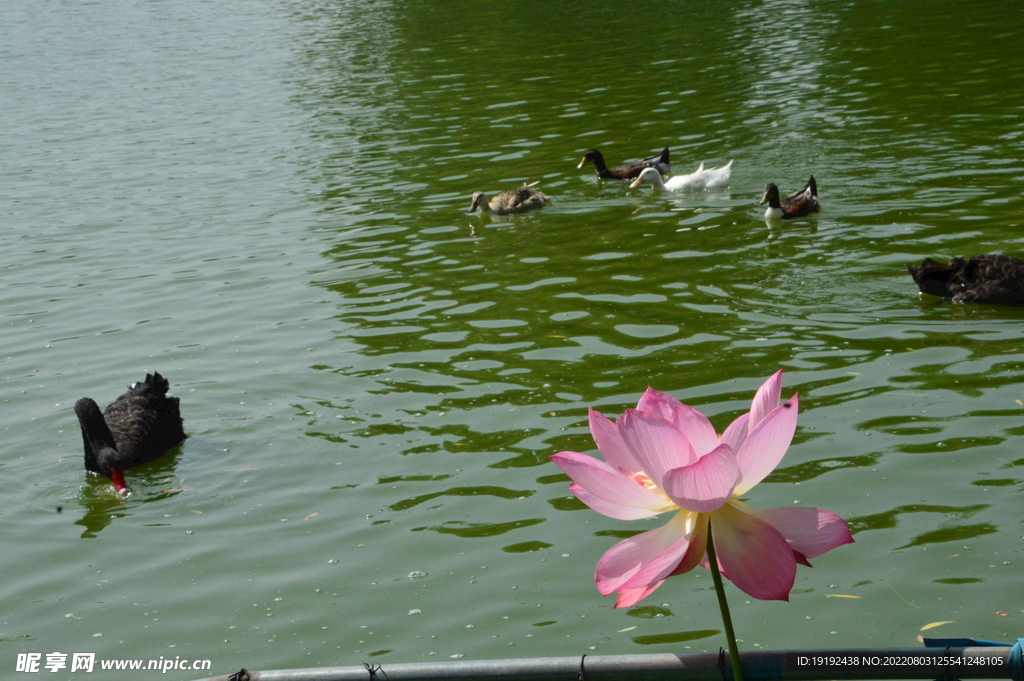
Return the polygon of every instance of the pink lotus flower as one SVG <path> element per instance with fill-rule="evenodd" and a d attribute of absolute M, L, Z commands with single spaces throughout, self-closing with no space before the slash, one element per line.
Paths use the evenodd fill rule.
<path fill-rule="evenodd" d="M 669 396 L 649 387 L 635 409 L 629 409 L 614 423 L 592 408 L 589 414 L 591 432 L 604 461 L 575 452 L 560 452 L 550 458 L 574 480 L 569 490 L 592 509 L 613 518 L 627 520 L 646 518 L 670 511 L 677 511 L 665 525 L 622 541 L 604 554 L 595 571 L 595 584 L 602 595 L 619 592 L 615 607 L 630 607 L 657 589 L 667 577 L 684 573 L 699 565 L 709 568 L 706 551 L 709 522 L 720 571 L 744 592 L 758 599 L 787 600 L 796 576 L 796 565 L 854 540 L 842 518 L 825 510 L 806 507 L 779 508 L 757 511 L 739 499 L 778 465 L 791 442 L 797 423 L 798 395 L 780 405 L 782 370 L 768 379 L 756 393 L 749 412 L 740 416 L 719 436 L 705 415 Z"/>

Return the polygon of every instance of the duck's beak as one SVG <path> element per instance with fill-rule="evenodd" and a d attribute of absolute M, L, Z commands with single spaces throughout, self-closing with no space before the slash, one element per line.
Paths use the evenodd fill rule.
<path fill-rule="evenodd" d="M 642 177 L 637 177 L 629 186 L 629 188 L 636 188 L 640 186 L 643 182 Z"/>
<path fill-rule="evenodd" d="M 757 204 L 762 205 L 768 202 L 768 190 L 764 191 L 761 200 Z"/>
<path fill-rule="evenodd" d="M 589 163 L 588 159 L 585 156 L 581 161 L 577 167 L 577 169 L 581 169 Z"/>

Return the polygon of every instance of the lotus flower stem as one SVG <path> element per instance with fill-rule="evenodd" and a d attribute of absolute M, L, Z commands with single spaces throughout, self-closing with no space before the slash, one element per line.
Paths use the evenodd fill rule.
<path fill-rule="evenodd" d="M 714 547 L 711 524 L 709 523 L 707 533 L 707 555 L 721 612 L 733 670 L 733 681 L 744 681 L 739 653 L 723 583 Z"/>

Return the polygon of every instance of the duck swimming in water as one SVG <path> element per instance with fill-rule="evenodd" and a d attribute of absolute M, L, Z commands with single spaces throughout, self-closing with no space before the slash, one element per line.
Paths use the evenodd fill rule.
<path fill-rule="evenodd" d="M 800 217 L 819 212 L 821 207 L 817 195 L 817 188 L 815 178 L 811 176 L 804 188 L 781 199 L 776 183 L 767 183 L 760 204 L 768 203 L 769 207 L 765 213 L 765 219 L 790 219 Z"/>
<path fill-rule="evenodd" d="M 168 397 L 169 381 L 155 372 L 143 381 L 134 384 L 101 413 L 96 402 L 90 398 L 81 398 L 75 405 L 84 441 L 85 469 L 109 477 L 119 494 L 127 495 L 129 491 L 124 480 L 124 471 L 160 457 L 185 439 L 178 397 Z"/>
<path fill-rule="evenodd" d="M 646 168 L 654 168 L 664 175 L 670 172 L 670 148 L 666 146 L 661 153 L 636 161 L 628 162 L 616 168 L 608 169 L 600 151 L 593 149 L 587 151 L 577 168 L 581 169 L 590 163 L 595 166 L 598 177 L 605 179 L 623 180 L 634 179 Z"/>
<path fill-rule="evenodd" d="M 712 169 L 705 169 L 702 161 L 696 172 L 686 175 L 677 175 L 664 181 L 657 169 L 652 168 L 644 169 L 637 178 L 630 184 L 630 188 L 636 188 L 645 183 L 649 183 L 659 190 L 666 192 L 674 192 L 686 190 L 695 190 L 719 188 L 727 185 L 730 178 L 733 161 L 730 161 L 727 165 Z"/>
<path fill-rule="evenodd" d="M 969 260 L 954 258 L 947 264 L 940 263 L 930 258 L 925 259 L 920 266 L 905 265 L 922 292 L 957 302 L 986 303 L 1010 305 L 1024 305 L 1024 260 L 1005 255 L 989 254 L 972 256 Z"/>
<path fill-rule="evenodd" d="M 519 213 L 541 208 L 550 201 L 550 197 L 532 188 L 538 183 L 525 184 L 516 189 L 503 191 L 488 201 L 484 193 L 479 191 L 474 193 L 469 210 L 470 214 L 478 208 L 485 212 L 503 215 Z"/>

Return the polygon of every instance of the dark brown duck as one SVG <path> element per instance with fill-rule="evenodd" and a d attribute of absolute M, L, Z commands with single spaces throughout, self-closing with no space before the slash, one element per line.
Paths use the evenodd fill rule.
<path fill-rule="evenodd" d="M 185 439 L 178 397 L 167 396 L 169 381 L 155 372 L 143 381 L 134 384 L 101 413 L 97 404 L 92 398 L 81 398 L 75 405 L 84 441 L 85 469 L 109 477 L 119 493 L 125 495 L 129 493 L 124 480 L 124 471 L 160 457 Z"/>
<path fill-rule="evenodd" d="M 802 189 L 785 197 L 781 197 L 777 185 L 771 182 L 766 185 L 760 204 L 768 204 L 765 214 L 765 219 L 791 219 L 806 216 L 820 211 L 821 207 L 817 194 L 817 186 L 813 174 Z"/>
<path fill-rule="evenodd" d="M 661 153 L 636 161 L 629 162 L 612 169 L 607 168 L 605 161 L 601 152 L 595 149 L 588 150 L 578 166 L 578 170 L 589 164 L 594 164 L 598 176 L 603 179 L 627 180 L 636 179 L 645 168 L 655 168 L 663 175 L 670 172 L 670 148 L 666 146 Z"/>

